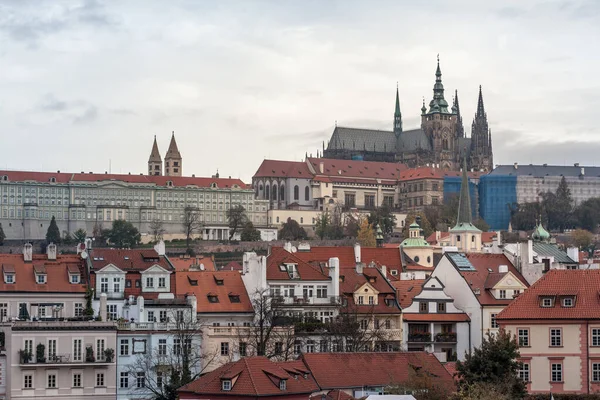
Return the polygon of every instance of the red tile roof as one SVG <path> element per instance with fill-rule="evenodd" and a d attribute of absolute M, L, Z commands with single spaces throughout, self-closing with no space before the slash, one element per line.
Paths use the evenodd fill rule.
<path fill-rule="evenodd" d="M 444 366 L 449 373 L 453 376 L 456 381 L 460 380 L 459 379 L 457 373 L 456 362 L 446 362 L 444 365 Z"/>
<path fill-rule="evenodd" d="M 278 160 L 269 160 L 265 158 L 252 178 L 271 177 L 300 178 L 312 179 L 313 175 L 305 162 L 286 161 Z"/>
<path fill-rule="evenodd" d="M 497 316 L 497 320 L 545 320 L 558 319 L 562 320 L 585 319 L 600 320 L 600 270 L 551 270 L 520 295 Z M 545 296 L 551 296 L 555 298 L 554 307 L 540 307 L 541 298 Z M 575 296 L 575 303 L 573 307 L 562 307 L 561 296 Z"/>
<path fill-rule="evenodd" d="M 467 314 L 463 313 L 425 313 L 421 314 L 413 313 L 403 313 L 403 320 L 409 322 L 418 322 L 422 321 L 433 322 L 462 322 L 471 321 Z"/>
<path fill-rule="evenodd" d="M 221 270 L 228 271 L 242 271 L 243 269 L 242 265 L 235 261 L 232 261 L 228 263 L 228 264 L 221 268 Z"/>
<path fill-rule="evenodd" d="M 322 390 L 333 389 L 346 389 L 370 386 L 386 386 L 392 383 L 402 383 L 408 380 L 410 367 L 421 368 L 432 376 L 439 384 L 454 387 L 454 381 L 448 372 L 433 354 L 421 352 L 371 352 L 369 353 L 311 353 L 303 354 L 301 358 L 312 373 L 317 383 Z"/>
<path fill-rule="evenodd" d="M 177 271 L 185 271 L 195 267 L 204 266 L 204 270 L 209 271 L 215 271 L 216 269 L 213 257 L 197 256 L 199 257 L 189 257 L 185 258 L 181 257 L 177 257 L 169 258 L 169 260 L 173 266 Z"/>
<path fill-rule="evenodd" d="M 25 262 L 23 254 L 0 254 L 0 272 L 15 272 L 15 283 L 11 284 L 6 284 L 3 276 L 0 276 L 0 292 L 51 293 L 85 293 L 86 289 L 83 261 L 78 255 L 58 255 L 56 261 L 49 261 L 46 255 L 33 254 L 32 262 Z M 80 271 L 80 279 L 81 283 L 77 284 L 70 283 L 69 272 Z M 36 283 L 35 271 L 46 273 L 46 284 L 41 284 Z"/>
<path fill-rule="evenodd" d="M 325 394 L 325 400 L 355 400 L 355 398 L 340 390 L 331 390 Z M 310 400 L 320 400 L 324 399 L 322 394 L 318 394 L 313 396 L 312 397 L 311 395 Z"/>
<path fill-rule="evenodd" d="M 290 276 L 286 270 L 282 271 L 280 267 L 285 263 L 292 263 L 297 265 L 297 270 L 301 280 L 321 281 L 330 280 L 328 273 L 328 270 L 322 270 L 319 266 L 312 265 L 308 263 L 300 256 L 304 254 L 303 252 L 290 253 L 281 247 L 273 247 L 270 254 L 267 259 L 267 280 L 291 280 Z"/>
<path fill-rule="evenodd" d="M 176 297 L 185 297 L 186 294 L 194 294 L 197 299 L 197 313 L 253 313 L 252 304 L 239 272 L 235 271 L 177 271 L 175 274 L 175 293 Z M 208 301 L 208 293 L 217 296 L 218 302 L 212 303 Z"/>
<path fill-rule="evenodd" d="M 345 160 L 318 158 L 309 158 L 308 161 L 311 165 L 316 175 L 327 176 L 334 182 L 339 181 L 339 178 L 357 178 L 362 181 L 363 178 L 368 178 L 394 181 L 395 182 L 399 180 L 402 171 L 406 170 L 406 165 L 397 163 L 369 161 Z M 323 173 L 320 172 L 320 164 L 323 163 Z"/>
<path fill-rule="evenodd" d="M 330 258 L 335 257 L 339 258 L 340 262 L 340 267 L 353 267 L 356 265 L 353 246 L 334 247 L 328 246 L 321 247 L 311 247 L 309 251 L 300 251 L 294 254 L 299 258 L 309 263 L 327 262 Z M 373 262 L 380 266 L 385 265 L 388 271 L 392 269 L 402 270 L 402 264 L 400 256 L 399 247 L 391 248 L 361 247 L 361 260 L 366 266 Z"/>
<path fill-rule="evenodd" d="M 0 171 L 0 177 L 4 176 L 8 176 L 8 180 L 14 182 L 23 182 L 27 181 L 42 182 L 46 183 L 51 181 L 51 177 L 55 179 L 56 183 L 68 183 L 72 175 L 71 173 L 49 172 L 19 171 L 8 171 Z"/>
<path fill-rule="evenodd" d="M 310 372 L 306 370 L 306 366 L 300 361 L 284 362 L 274 362 L 265 357 L 245 357 L 238 361 L 226 364 L 215 370 L 204 375 L 198 379 L 180 388 L 179 392 L 182 397 L 187 393 L 191 393 L 203 395 L 216 395 L 226 396 L 230 398 L 237 395 L 241 398 L 248 396 L 282 396 L 288 394 L 307 394 L 307 399 L 310 394 L 319 390 Z M 232 380 L 232 387 L 230 391 L 222 391 L 222 379 Z M 281 390 L 279 386 L 280 379 L 286 379 L 286 390 Z"/>
<path fill-rule="evenodd" d="M 391 281 L 393 287 L 397 290 L 397 294 L 400 304 L 403 309 L 409 307 L 412 303 L 414 297 L 421 293 L 422 289 L 422 285 L 427 281 L 424 279 L 422 280 L 403 280 Z"/>
<path fill-rule="evenodd" d="M 174 270 L 165 257 L 161 257 L 154 249 L 110 249 L 96 248 L 91 251 L 90 259 L 94 271 L 98 271 L 110 264 L 115 266 L 124 271 L 144 271 L 152 266 L 157 265 L 168 271 Z"/>

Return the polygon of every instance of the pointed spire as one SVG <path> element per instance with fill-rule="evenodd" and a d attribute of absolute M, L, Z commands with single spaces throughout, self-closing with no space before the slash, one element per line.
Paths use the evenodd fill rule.
<path fill-rule="evenodd" d="M 174 130 L 172 133 L 172 137 L 166 154 L 165 159 L 176 158 L 180 159 L 181 157 L 180 153 L 178 149 L 174 135 Z"/>
<path fill-rule="evenodd" d="M 466 155 L 463 159 L 462 178 L 460 195 L 459 202 L 459 207 L 457 219 L 456 228 L 463 224 L 472 224 L 472 219 L 471 206 L 469 190 L 469 184 L 467 172 L 467 168 Z"/>
<path fill-rule="evenodd" d="M 436 77 L 436 81 L 437 81 L 441 82 L 441 78 L 442 74 L 441 73 L 440 65 L 439 52 L 437 55 L 437 62 Z"/>
<path fill-rule="evenodd" d="M 393 129 L 394 133 L 398 136 L 402 131 L 402 117 L 400 109 L 399 96 L 398 85 L 397 83 L 396 98 L 395 109 L 394 118 L 394 122 Z"/>
<path fill-rule="evenodd" d="M 162 161 L 159 151 L 156 138 L 156 134 L 154 137 L 154 141 L 150 157 L 148 162 L 152 162 L 161 163 Z"/>
<path fill-rule="evenodd" d="M 482 117 L 486 115 L 485 114 L 483 99 L 482 94 L 482 88 L 480 84 L 479 89 L 479 94 L 478 101 L 477 112 L 476 116 L 478 117 Z"/>
<path fill-rule="evenodd" d="M 438 53 L 437 60 L 436 79 L 433 90 L 434 94 L 432 99 L 429 105 L 429 113 L 436 113 L 449 114 L 447 101 L 444 98 L 444 89 L 441 78 L 442 76 L 439 59 L 439 55 Z"/>
<path fill-rule="evenodd" d="M 459 99 L 458 98 L 457 90 L 455 90 L 454 100 L 453 111 L 456 115 L 456 137 L 464 137 L 465 135 L 464 131 L 464 127 L 461 114 L 460 113 Z"/>
<path fill-rule="evenodd" d="M 426 114 L 427 110 L 426 106 L 425 105 L 425 100 L 423 96 L 423 104 L 421 110 L 421 114 L 424 115 Z"/>

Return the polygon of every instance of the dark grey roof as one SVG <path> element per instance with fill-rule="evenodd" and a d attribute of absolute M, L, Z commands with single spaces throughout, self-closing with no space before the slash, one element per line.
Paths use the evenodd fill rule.
<path fill-rule="evenodd" d="M 328 146 L 328 150 L 346 150 L 387 152 L 394 153 L 396 146 L 395 134 L 391 131 L 387 131 L 367 129 L 339 127 L 338 125 L 334 130 Z"/>
<path fill-rule="evenodd" d="M 414 130 L 403 131 L 400 135 L 400 139 L 398 145 L 398 153 L 407 152 L 412 152 L 419 149 L 431 150 L 431 145 L 429 140 L 425 134 L 426 133 L 419 128 Z"/>
<path fill-rule="evenodd" d="M 514 165 L 499 165 L 489 174 L 492 175 L 527 176 L 541 177 L 548 176 L 556 176 L 579 177 L 583 169 L 584 175 L 582 176 L 595 177 L 600 177 L 600 167 L 578 166 L 567 166 L 545 165 L 517 165 L 516 169 Z"/>
<path fill-rule="evenodd" d="M 537 256 L 549 256 L 554 257 L 554 260 L 559 263 L 572 264 L 578 264 L 568 256 L 564 251 L 560 250 L 556 244 L 539 242 L 533 242 L 533 251 L 539 255 Z"/>

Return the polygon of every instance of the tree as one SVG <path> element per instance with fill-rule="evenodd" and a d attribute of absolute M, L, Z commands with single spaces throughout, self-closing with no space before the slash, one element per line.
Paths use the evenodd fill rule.
<path fill-rule="evenodd" d="M 573 225 L 573 199 L 565 177 L 563 176 L 555 193 L 549 192 L 539 194 L 542 198 L 542 206 L 546 214 L 548 229 L 555 230 L 559 230 L 562 232 Z"/>
<path fill-rule="evenodd" d="M 360 227 L 357 236 L 357 241 L 364 247 L 376 247 L 376 239 L 373 227 L 366 218 L 363 218 L 360 223 Z"/>
<path fill-rule="evenodd" d="M 161 219 L 155 218 L 150 222 L 149 227 L 149 232 L 151 236 L 152 234 L 153 240 L 154 242 L 158 242 L 163 239 L 163 235 L 165 234 L 166 230 L 162 221 Z"/>
<path fill-rule="evenodd" d="M 49 243 L 53 243 L 57 244 L 60 243 L 61 239 L 61 234 L 54 216 L 52 216 L 52 218 L 46 234 L 46 242 Z"/>
<path fill-rule="evenodd" d="M 202 325 L 196 315 L 192 315 L 191 310 L 187 309 L 182 313 L 177 310 L 169 310 L 168 322 L 172 327 L 165 333 L 169 336 L 164 347 L 159 346 L 149 348 L 145 353 L 138 353 L 133 361 L 127 366 L 126 371 L 132 379 L 137 380 L 140 372 L 144 372 L 144 386 L 134 385 L 131 392 L 147 396 L 149 392 L 154 400 L 176 400 L 178 388 L 197 379 L 212 363 L 217 356 L 216 352 L 202 352 L 199 340 L 202 336 Z"/>
<path fill-rule="evenodd" d="M 485 232 L 489 231 L 490 227 L 485 220 L 481 218 L 478 218 L 473 221 L 473 225 L 479 229 L 483 232 Z"/>
<path fill-rule="evenodd" d="M 282 227 L 279 231 L 278 235 L 279 239 L 286 240 L 303 240 L 307 239 L 307 234 L 303 227 L 300 226 L 297 221 L 293 220 L 292 218 L 288 218 L 286 222 L 282 224 Z"/>
<path fill-rule="evenodd" d="M 578 249 L 583 250 L 588 249 L 592 243 L 594 238 L 593 234 L 586 230 L 581 229 L 577 229 L 571 233 L 571 238 L 574 244 Z"/>
<path fill-rule="evenodd" d="M 417 217 L 420 217 L 420 221 L 419 224 L 425 238 L 426 238 L 434 232 L 428 220 L 423 212 L 418 212 L 416 213 L 412 212 L 407 215 L 402 233 L 404 238 L 409 238 L 408 230 L 411 224 L 417 221 Z"/>
<path fill-rule="evenodd" d="M 580 204 L 574 211 L 574 217 L 578 227 L 590 231 L 594 233 L 597 232 L 598 226 L 600 223 L 600 198 L 590 198 Z"/>
<path fill-rule="evenodd" d="M 262 239 L 260 231 L 255 228 L 253 224 L 249 219 L 244 225 L 244 226 L 241 232 L 241 240 L 244 241 L 261 241 Z"/>
<path fill-rule="evenodd" d="M 488 332 L 487 337 L 483 341 L 481 347 L 477 348 L 471 353 L 465 353 L 465 362 L 457 361 L 457 368 L 459 380 L 460 392 L 466 392 L 473 384 L 485 383 L 496 385 L 506 385 L 507 391 L 510 395 L 510 399 L 522 399 L 526 394 L 526 386 L 523 380 L 518 377 L 518 371 L 521 365 L 517 360 L 520 355 L 518 343 L 516 337 L 502 329 L 496 334 L 492 334 Z"/>
<path fill-rule="evenodd" d="M 330 216 L 327 211 L 325 211 L 317 216 L 315 226 L 315 232 L 318 237 L 322 240 L 326 237 L 331 225 L 331 220 Z"/>
<path fill-rule="evenodd" d="M 105 236 L 111 244 L 119 248 L 130 248 L 139 243 L 141 236 L 138 230 L 134 227 L 132 223 L 125 220 L 120 219 L 113 221 L 111 229 L 105 231 Z"/>
<path fill-rule="evenodd" d="M 186 246 L 189 250 L 190 246 L 190 241 L 192 237 L 195 233 L 199 232 L 202 227 L 202 223 L 200 220 L 200 215 L 197 208 L 193 207 L 185 207 L 183 217 L 182 224 L 183 232 L 186 237 Z"/>
<path fill-rule="evenodd" d="M 384 205 L 384 206 L 378 208 L 371 212 L 368 217 L 368 222 L 373 226 L 379 226 L 382 230 L 383 234 L 388 236 L 392 234 L 396 226 L 396 217 L 392 213 L 390 208 Z"/>
<path fill-rule="evenodd" d="M 508 385 L 504 382 L 498 383 L 477 382 L 463 388 L 460 393 L 458 393 L 451 397 L 452 400 L 513 400 L 510 394 L 510 382 Z"/>
<path fill-rule="evenodd" d="M 354 238 L 358 237 L 358 232 L 360 228 L 359 222 L 360 222 L 358 219 L 351 215 L 347 215 L 345 219 L 345 223 L 343 227 L 343 236 Z"/>
<path fill-rule="evenodd" d="M 0 246 L 3 245 L 6 238 L 6 236 L 3 230 L 2 225 L 0 222 Z"/>
<path fill-rule="evenodd" d="M 80 228 L 73 233 L 73 239 L 78 243 L 84 242 L 87 237 L 87 232 L 83 229 Z"/>
<path fill-rule="evenodd" d="M 228 209 L 226 213 L 226 216 L 228 220 L 230 229 L 229 234 L 229 241 L 231 241 L 236 233 L 243 227 L 247 219 L 246 213 L 245 212 L 245 208 L 241 205 L 237 205 Z"/>
<path fill-rule="evenodd" d="M 451 394 L 452 388 L 447 386 L 444 381 L 441 383 L 421 368 L 409 364 L 407 367 L 408 371 L 408 378 L 405 382 L 389 385 L 384 390 L 385 394 L 398 394 L 402 395 L 407 394 L 411 394 L 418 400 L 447 400 Z"/>
<path fill-rule="evenodd" d="M 526 231 L 535 229 L 541 215 L 542 208 L 540 203 L 526 203 L 520 204 L 514 203 L 508 205 L 511 216 L 511 222 L 513 230 L 522 230 Z"/>
<path fill-rule="evenodd" d="M 73 243 L 73 238 L 69 232 L 67 231 L 63 231 L 63 236 L 61 240 L 62 243 L 66 245 L 69 245 Z"/>

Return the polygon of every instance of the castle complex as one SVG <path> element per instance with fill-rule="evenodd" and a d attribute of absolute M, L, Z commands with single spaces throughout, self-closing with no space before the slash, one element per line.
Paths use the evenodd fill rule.
<path fill-rule="evenodd" d="M 416 129 L 403 130 L 398 88 L 396 92 L 395 112 L 392 131 L 387 131 L 342 127 L 336 126 L 327 147 L 322 155 L 326 158 L 376 161 L 399 162 L 406 164 L 410 167 L 417 167 L 429 164 L 437 165 L 446 170 L 459 170 L 462 157 L 467 156 L 468 168 L 481 171 L 492 171 L 493 161 L 491 134 L 489 129 L 480 85 L 477 111 L 472 124 L 470 137 L 465 136 L 458 98 L 456 90 L 451 108 L 444 97 L 444 87 L 442 83 L 442 75 L 438 59 L 437 69 L 432 99 L 427 108 L 424 101 L 421 110 L 421 127 Z"/>
<path fill-rule="evenodd" d="M 164 176 L 182 176 L 182 157 L 178 149 L 173 131 L 169 147 L 164 160 Z M 160 154 L 155 136 L 151 154 L 148 161 L 148 175 L 155 176 L 163 176 L 163 162 Z"/>

